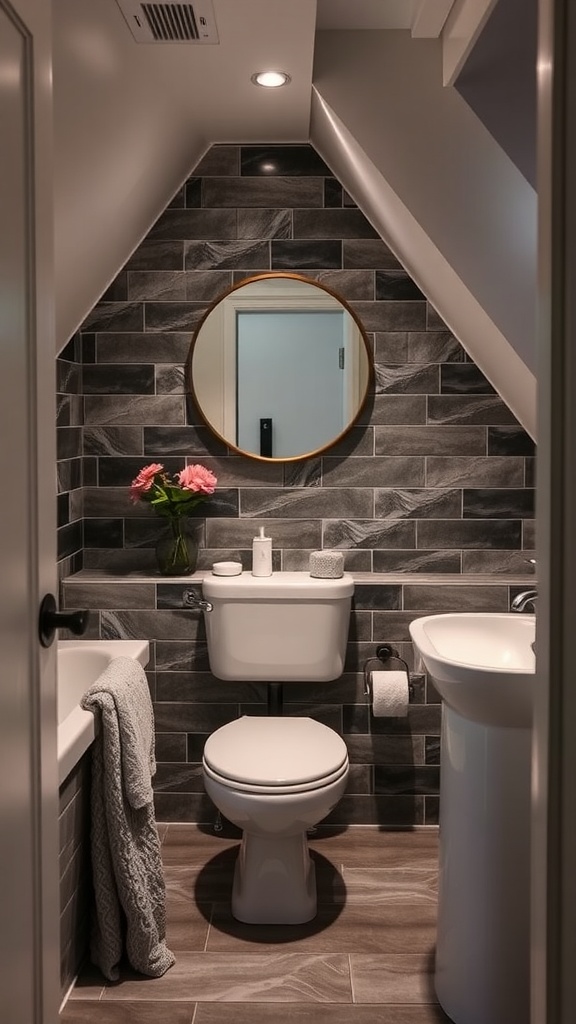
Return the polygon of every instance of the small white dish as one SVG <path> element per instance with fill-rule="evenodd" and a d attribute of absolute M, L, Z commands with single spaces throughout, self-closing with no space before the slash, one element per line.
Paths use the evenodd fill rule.
<path fill-rule="evenodd" d="M 212 574 L 220 576 L 234 576 L 242 574 L 242 564 L 235 561 L 221 561 L 213 564 L 212 569 Z"/>

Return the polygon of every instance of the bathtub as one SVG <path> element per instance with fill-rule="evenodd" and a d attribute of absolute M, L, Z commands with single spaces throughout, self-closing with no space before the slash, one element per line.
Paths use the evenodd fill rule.
<path fill-rule="evenodd" d="M 120 656 L 135 658 L 145 667 L 149 659 L 149 641 L 140 640 L 81 641 L 58 641 L 57 661 L 58 757 L 59 786 L 64 781 L 93 741 L 95 733 L 95 721 L 93 713 L 80 708 L 80 701 L 87 688 L 98 679 L 113 658 Z"/>

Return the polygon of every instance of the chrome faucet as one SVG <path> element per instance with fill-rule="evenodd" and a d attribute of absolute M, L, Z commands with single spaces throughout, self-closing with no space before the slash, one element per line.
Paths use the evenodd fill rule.
<path fill-rule="evenodd" d="M 193 590 L 185 590 L 183 594 L 183 606 L 187 608 L 197 609 L 207 613 L 211 612 L 213 609 L 212 603 L 203 599 L 198 593 Z"/>
<path fill-rule="evenodd" d="M 532 606 L 532 611 L 535 611 L 535 604 L 538 595 L 536 590 L 528 590 L 520 593 L 515 596 L 511 603 L 511 611 L 524 612 L 529 604 Z"/>

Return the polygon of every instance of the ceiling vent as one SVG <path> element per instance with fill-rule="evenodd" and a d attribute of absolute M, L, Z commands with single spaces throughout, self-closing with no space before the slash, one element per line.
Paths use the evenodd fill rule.
<path fill-rule="evenodd" d="M 164 0 L 160 3 L 146 2 L 142 0 L 116 0 L 135 39 L 140 43 L 150 43 L 181 42 L 207 44 L 219 44 L 214 14 L 212 0 L 196 0 L 192 3 L 178 0 Z"/>

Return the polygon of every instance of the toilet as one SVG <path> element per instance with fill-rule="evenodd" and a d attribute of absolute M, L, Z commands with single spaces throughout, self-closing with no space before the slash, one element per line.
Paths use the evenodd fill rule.
<path fill-rule="evenodd" d="M 308 851 L 307 832 L 330 813 L 345 791 L 349 767 L 346 744 L 336 732 L 309 717 L 244 716 L 219 728 L 207 740 L 202 758 L 205 790 L 222 815 L 242 829 L 243 835 L 235 870 L 230 907 L 235 918 L 250 924 L 299 924 L 313 919 L 317 908 L 315 870 Z M 211 608 L 204 612 L 211 672 L 222 680 L 263 681 L 273 684 L 330 682 L 343 672 L 354 580 L 347 574 L 337 579 L 316 579 L 301 571 L 257 578 L 248 573 L 233 577 L 208 576 L 203 582 L 203 596 Z"/>

